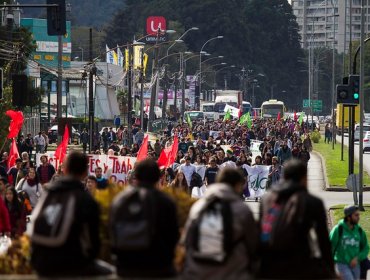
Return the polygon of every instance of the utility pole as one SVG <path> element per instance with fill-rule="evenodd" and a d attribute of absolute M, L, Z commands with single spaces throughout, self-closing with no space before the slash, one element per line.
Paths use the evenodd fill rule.
<path fill-rule="evenodd" d="M 364 129 L 363 131 L 364 113 L 363 115 L 364 109 L 364 74 L 365 41 L 364 43 L 365 37 L 365 0 L 362 0 L 361 15 L 361 33 L 360 46 L 361 50 L 360 55 L 360 97 L 359 103 L 360 117 L 360 125 L 359 148 L 359 207 L 361 211 L 364 211 L 363 202 L 363 135 Z"/>
<path fill-rule="evenodd" d="M 157 87 L 159 72 L 158 66 L 159 54 L 159 46 L 158 46 L 161 30 L 162 29 L 158 28 L 157 33 L 157 35 L 155 47 L 155 54 L 153 67 L 153 71 L 155 80 L 152 86 L 151 96 L 150 101 L 149 120 L 148 125 L 148 130 L 149 132 L 153 132 L 153 122 L 155 118 L 155 111 L 154 111 L 157 95 Z M 163 112 L 162 110 L 162 114 L 163 116 Z"/>
<path fill-rule="evenodd" d="M 177 74 L 175 71 L 174 78 L 174 105 L 175 115 L 174 113 L 175 117 L 175 120 L 177 120 L 177 82 L 178 82 L 177 80 L 178 76 L 177 78 Z"/>
<path fill-rule="evenodd" d="M 140 121 L 141 129 L 144 130 L 144 100 L 143 96 L 144 86 L 144 48 L 145 47 L 141 48 L 141 56 L 140 81 L 141 86 L 140 87 Z"/>
<path fill-rule="evenodd" d="M 131 131 L 132 127 L 132 86 L 133 62 L 133 45 L 131 44 L 130 43 L 128 47 L 129 49 L 129 57 L 128 74 L 127 72 L 128 78 L 128 123 L 128 143 L 131 144 L 132 142 L 132 135 Z"/>
<path fill-rule="evenodd" d="M 60 35 L 58 35 L 58 60 L 57 79 L 57 111 L 58 127 L 58 131 L 62 131 L 61 125 L 60 121 L 62 117 L 62 83 L 63 79 L 62 74 L 62 63 L 63 45 L 62 38 L 64 38 Z M 58 136 L 59 140 L 59 144 L 61 140 L 61 135 Z"/>
<path fill-rule="evenodd" d="M 181 110 L 181 114 L 180 119 L 184 116 L 185 108 L 185 94 L 186 76 L 186 63 L 184 58 L 184 54 L 182 53 L 181 52 L 180 61 L 181 59 L 182 70 L 182 74 L 181 78 L 182 82 L 181 81 L 182 91 L 182 97 Z"/>
<path fill-rule="evenodd" d="M 333 46 L 332 55 L 332 149 L 334 150 L 336 139 L 336 134 L 334 113 L 335 99 L 335 52 L 335 47 L 336 33 L 335 35 L 336 29 L 336 25 L 335 6 L 333 1 L 332 0 L 333 18 L 333 41 L 332 48 Z"/>
<path fill-rule="evenodd" d="M 94 84 L 93 80 L 94 78 L 94 71 L 95 67 L 93 63 L 93 53 L 92 44 L 93 46 L 92 37 L 92 28 L 90 28 L 89 31 L 89 58 L 90 62 L 89 81 L 89 152 L 90 154 L 93 150 L 94 140 L 94 99 L 93 95 L 94 89 L 93 90 Z"/>
<path fill-rule="evenodd" d="M 163 96 L 162 113 L 162 120 L 163 122 L 166 120 L 167 100 L 168 102 L 168 74 L 167 70 L 168 64 L 165 64 L 164 79 L 164 85 Z M 168 58 L 167 59 L 168 61 Z"/>

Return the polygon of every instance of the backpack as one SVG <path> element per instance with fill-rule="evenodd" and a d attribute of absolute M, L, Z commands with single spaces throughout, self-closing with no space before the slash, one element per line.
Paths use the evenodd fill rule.
<path fill-rule="evenodd" d="M 114 251 L 124 250 L 135 251 L 146 250 L 150 248 L 155 232 L 155 222 L 156 212 L 155 203 L 153 195 L 153 191 L 145 188 L 130 188 L 123 193 L 124 194 L 115 200 L 111 213 L 111 228 L 112 246 Z"/>
<path fill-rule="evenodd" d="M 233 222 L 230 202 L 224 201 L 218 198 L 215 198 L 207 203 L 204 209 L 200 212 L 198 217 L 191 226 L 189 232 L 192 242 L 190 245 L 193 249 L 192 257 L 197 261 L 201 262 L 216 263 L 224 263 L 231 252 L 233 248 Z"/>
<path fill-rule="evenodd" d="M 203 181 L 201 176 L 196 172 L 195 171 L 192 175 L 190 185 L 190 187 L 201 187 L 203 185 Z"/>
<path fill-rule="evenodd" d="M 31 233 L 31 241 L 38 245 L 49 247 L 60 247 L 65 243 L 71 231 L 71 228 L 74 221 L 77 209 L 77 194 L 76 190 L 69 190 L 71 191 L 55 192 L 49 192 L 40 199 L 34 210 L 31 218 L 32 222 L 30 231 Z"/>

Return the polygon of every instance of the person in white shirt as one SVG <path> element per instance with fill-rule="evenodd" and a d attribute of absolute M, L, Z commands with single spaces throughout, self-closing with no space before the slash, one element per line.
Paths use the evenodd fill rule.
<path fill-rule="evenodd" d="M 45 146 L 46 142 L 44 136 L 42 136 L 42 132 L 38 132 L 40 133 L 34 137 L 34 141 L 36 146 L 36 153 L 44 153 L 45 149 Z"/>
<path fill-rule="evenodd" d="M 191 163 L 191 159 L 188 155 L 185 159 L 186 160 L 185 163 L 180 166 L 180 171 L 185 174 L 184 175 L 187 182 L 188 186 L 190 186 L 192 175 L 195 171 L 196 173 L 196 167 L 192 164 Z"/>

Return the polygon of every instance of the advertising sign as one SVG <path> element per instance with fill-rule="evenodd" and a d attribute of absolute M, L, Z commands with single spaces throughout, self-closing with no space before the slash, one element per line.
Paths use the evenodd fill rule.
<path fill-rule="evenodd" d="M 167 29 L 166 23 L 166 19 L 162 16 L 151 16 L 147 18 L 146 27 L 146 32 L 148 36 L 145 39 L 146 42 L 155 44 L 157 39 L 157 34 L 158 30 L 165 32 Z M 159 42 L 163 42 L 167 41 L 167 37 L 165 33 L 159 35 Z"/>

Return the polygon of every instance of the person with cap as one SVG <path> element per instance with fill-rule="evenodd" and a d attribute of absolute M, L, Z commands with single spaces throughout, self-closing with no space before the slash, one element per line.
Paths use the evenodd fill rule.
<path fill-rule="evenodd" d="M 360 279 L 360 263 L 365 260 L 366 260 L 369 252 L 369 247 L 366 234 L 359 224 L 360 218 L 360 212 L 358 207 L 353 205 L 354 206 L 348 206 L 344 208 L 344 218 L 338 222 L 338 224 L 334 227 L 330 233 L 330 239 L 332 246 L 332 252 L 337 271 L 343 280 L 351 280 Z"/>
<path fill-rule="evenodd" d="M 226 153 L 226 157 L 224 158 L 223 162 L 231 161 L 236 162 L 236 158 L 233 154 L 233 151 L 229 149 L 228 149 Z"/>
<path fill-rule="evenodd" d="M 37 173 L 40 183 L 43 185 L 49 182 L 55 173 L 55 169 L 53 165 L 52 165 L 48 162 L 48 158 L 47 154 L 44 154 L 40 156 L 41 164 L 37 169 Z"/>

